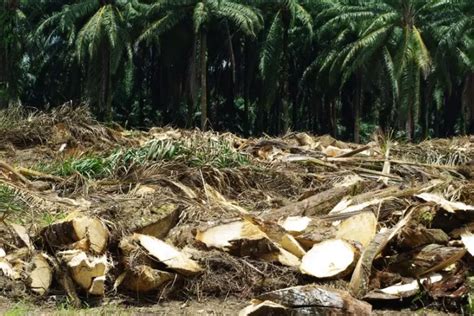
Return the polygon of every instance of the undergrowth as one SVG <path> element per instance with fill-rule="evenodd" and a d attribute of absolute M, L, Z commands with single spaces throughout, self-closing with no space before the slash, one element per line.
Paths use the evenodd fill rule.
<path fill-rule="evenodd" d="M 87 157 L 73 158 L 69 158 L 60 163 L 55 166 L 54 174 L 61 176 L 70 176 L 76 173 L 78 173 L 88 178 L 100 178 L 108 176 L 112 174 L 112 166 L 108 159 L 97 156 L 85 156 Z"/>
<path fill-rule="evenodd" d="M 201 167 L 208 166 L 218 168 L 218 169 L 239 167 L 250 164 L 248 156 L 237 151 L 226 141 L 208 139 L 201 142 L 162 140 L 152 140 L 137 148 L 119 148 L 105 156 L 101 156 L 97 154 L 90 154 L 83 156 L 75 157 L 71 157 L 48 166 L 43 165 L 38 167 L 41 171 L 46 172 L 60 176 L 70 176 L 74 174 L 79 174 L 85 177 L 93 179 L 104 178 L 112 176 L 121 170 L 128 170 L 133 166 L 148 166 L 155 163 L 175 161 L 183 163 L 191 167 Z"/>
<path fill-rule="evenodd" d="M 26 119 L 28 119 L 26 114 L 22 106 L 20 105 L 10 105 L 9 107 L 0 110 L 0 130 L 6 130 L 16 126 L 20 122 Z"/>
<path fill-rule="evenodd" d="M 26 204 L 20 199 L 13 189 L 6 185 L 0 184 L 0 220 L 3 221 L 8 217 L 14 214 L 21 212 L 26 208 Z"/>

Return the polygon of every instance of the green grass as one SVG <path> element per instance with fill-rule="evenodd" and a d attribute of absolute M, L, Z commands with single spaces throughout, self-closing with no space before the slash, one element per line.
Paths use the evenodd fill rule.
<path fill-rule="evenodd" d="M 61 176 L 70 176 L 76 173 L 78 173 L 88 178 L 102 178 L 111 175 L 113 171 L 113 169 L 108 159 L 96 156 L 88 156 L 86 157 L 76 158 L 78 159 L 73 158 L 67 159 L 60 164 L 56 170 L 55 174 Z"/>
<path fill-rule="evenodd" d="M 183 163 L 193 167 L 203 167 L 208 166 L 218 168 L 234 168 L 250 164 L 249 157 L 235 150 L 228 142 L 208 139 L 199 142 L 191 141 L 153 140 L 148 142 L 142 146 L 137 148 L 119 148 L 108 154 L 103 156 L 95 154 L 58 161 L 50 165 L 39 164 L 35 169 L 48 173 L 60 176 L 67 177 L 75 174 L 79 174 L 90 179 L 96 179 L 105 178 L 113 175 L 120 170 L 127 170 L 132 166 L 144 166 L 160 162 L 169 162 L 174 161 Z"/>
<path fill-rule="evenodd" d="M 5 311 L 3 315 L 6 316 L 20 316 L 30 314 L 32 310 L 31 306 L 30 306 L 26 303 L 21 301 L 19 302 L 18 302 Z"/>
<path fill-rule="evenodd" d="M 54 214 L 47 212 L 45 213 L 43 213 L 41 217 L 41 224 L 45 226 L 46 226 L 50 225 L 67 217 L 67 213 L 60 213 Z"/>
<path fill-rule="evenodd" d="M 5 310 L 0 310 L 0 315 L 11 316 L 18 316 L 39 314 L 42 315 L 59 315 L 57 316 L 67 315 L 134 315 L 133 309 L 128 309 L 124 307 L 112 305 L 111 306 L 89 307 L 78 309 L 74 308 L 66 301 L 60 302 L 54 307 L 45 307 L 35 306 L 34 304 L 27 301 L 19 301 Z"/>

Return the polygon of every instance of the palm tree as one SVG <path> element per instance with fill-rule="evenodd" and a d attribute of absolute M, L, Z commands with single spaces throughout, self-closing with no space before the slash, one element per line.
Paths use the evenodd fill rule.
<path fill-rule="evenodd" d="M 322 34 L 338 30 L 336 38 L 345 38 L 348 28 L 355 29 L 357 33 L 356 39 L 338 48 L 333 48 L 323 68 L 328 67 L 331 71 L 339 73 L 342 87 L 353 74 L 359 76 L 359 81 L 364 79 L 363 70 L 373 71 L 373 65 L 380 64 L 384 65 L 387 72 L 387 87 L 392 87 L 394 97 L 399 106 L 399 114 L 400 122 L 406 122 L 407 138 L 413 140 L 415 129 L 415 123 L 420 101 L 421 79 L 426 78 L 432 69 L 432 58 L 425 42 L 425 32 L 429 30 L 430 25 L 427 18 L 431 12 L 432 1 L 400 0 L 366 1 L 338 1 L 324 14 L 328 19 L 319 31 Z M 356 116 L 356 127 L 360 118 Z M 359 106 L 360 102 L 354 102 L 355 106 Z M 355 113 L 360 113 L 360 109 L 356 109 Z"/>
<path fill-rule="evenodd" d="M 122 2 L 111 0 L 82 0 L 63 6 L 62 10 L 53 14 L 40 25 L 37 32 L 51 31 L 51 37 L 58 36 L 65 36 L 70 44 L 71 52 L 85 68 L 86 76 L 86 89 L 89 96 L 89 100 L 97 112 L 99 120 L 112 121 L 112 105 L 114 76 L 119 68 L 127 51 L 131 57 L 127 26 L 122 14 L 123 6 Z"/>
<path fill-rule="evenodd" d="M 442 111 L 443 102 L 446 114 L 444 118 L 445 122 L 445 136 L 451 136 L 454 132 L 454 126 L 456 118 L 456 114 L 460 114 L 460 128 L 463 133 L 467 131 L 474 134 L 474 7 L 471 1 L 465 0 L 458 1 L 439 1 L 433 8 L 433 16 L 431 17 L 434 27 L 432 28 L 433 44 L 436 48 L 436 53 L 434 57 L 436 66 L 432 76 L 434 94 L 438 112 Z M 449 96 L 460 90 L 462 91 L 460 111 L 455 111 L 449 101 Z"/>
<path fill-rule="evenodd" d="M 175 27 L 179 23 L 188 18 L 192 20 L 194 35 L 194 48 L 195 46 L 193 61 L 195 62 L 199 59 L 198 66 L 200 94 L 201 129 L 206 131 L 208 123 L 207 110 L 208 106 L 207 93 L 207 53 L 208 55 L 207 34 L 209 29 L 220 25 L 224 27 L 232 26 L 245 35 L 253 38 L 257 35 L 262 23 L 260 15 L 250 7 L 228 0 L 171 0 L 167 1 L 159 1 L 149 6 L 141 6 L 147 10 L 146 16 L 152 19 L 139 37 L 139 41 L 154 39 L 159 39 L 160 35 Z"/>
<path fill-rule="evenodd" d="M 289 0 L 285 1 L 275 0 L 262 0 L 255 2 L 266 12 L 271 12 L 270 23 L 262 48 L 260 58 L 259 69 L 264 82 L 265 98 L 265 103 L 267 107 L 273 104 L 279 86 L 280 89 L 280 95 L 282 99 L 282 118 L 281 132 L 286 133 L 289 127 L 289 70 L 288 66 L 290 62 L 289 54 L 290 36 L 290 30 L 299 22 L 307 33 L 305 36 L 307 41 L 311 42 L 313 31 L 312 18 L 303 5 L 304 1 L 296 0 Z"/>
<path fill-rule="evenodd" d="M 19 7 L 19 0 L 4 0 L 0 7 L 1 8 L 0 15 L 0 108 L 7 106 L 9 103 L 18 101 L 20 90 L 20 76 L 19 71 L 21 59 L 23 54 L 24 26 L 26 18 Z"/>

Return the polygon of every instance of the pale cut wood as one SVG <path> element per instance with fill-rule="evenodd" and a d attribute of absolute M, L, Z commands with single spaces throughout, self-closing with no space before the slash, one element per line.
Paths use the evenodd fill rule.
<path fill-rule="evenodd" d="M 279 243 L 280 244 L 282 248 L 288 251 L 294 255 L 299 258 L 301 258 L 306 254 L 305 250 L 293 236 L 288 234 L 285 234 L 281 239 Z"/>
<path fill-rule="evenodd" d="M 203 242 L 208 248 L 217 248 L 238 256 L 245 257 L 259 258 L 266 261 L 279 263 L 286 266 L 296 267 L 301 263 L 298 257 L 303 254 L 304 250 L 294 238 L 285 232 L 285 230 L 275 223 L 264 221 L 252 216 L 245 214 L 243 220 L 215 226 L 197 233 L 196 240 Z"/>
<path fill-rule="evenodd" d="M 14 270 L 12 265 L 8 261 L 3 258 L 0 258 L 0 272 L 5 276 L 13 280 L 16 279 L 20 278 L 20 276 L 17 271 Z"/>
<path fill-rule="evenodd" d="M 107 258 L 105 255 L 98 257 L 88 256 L 85 252 L 78 250 L 69 250 L 58 253 L 58 255 L 64 263 L 65 262 L 70 272 L 72 279 L 84 290 L 93 295 L 104 295 L 105 291 L 99 292 L 100 287 L 96 284 L 94 284 L 94 279 L 100 277 L 105 277 L 105 276 L 109 269 Z"/>
<path fill-rule="evenodd" d="M 314 245 L 312 249 L 303 257 L 299 268 L 301 272 L 318 278 L 334 278 L 343 277 L 351 273 L 360 254 L 359 248 L 358 249 L 348 242 L 340 239 L 331 239 Z"/>
<path fill-rule="evenodd" d="M 88 240 L 90 247 L 91 251 L 96 254 L 102 254 L 106 251 L 109 236 L 109 232 L 104 223 L 98 219 L 83 216 L 73 219 L 72 224 L 73 222 L 74 231 L 77 235 L 79 240 L 84 239 Z"/>
<path fill-rule="evenodd" d="M 95 277 L 92 281 L 92 283 L 90 287 L 88 292 L 93 295 L 104 295 L 105 291 L 105 285 L 106 277 L 105 275 L 103 276 Z"/>
<path fill-rule="evenodd" d="M 442 281 L 443 276 L 439 274 L 433 274 L 433 275 L 417 280 L 412 280 L 411 282 L 405 283 L 400 282 L 400 283 L 381 289 L 374 290 L 365 295 L 363 299 L 370 300 L 398 300 L 401 298 L 407 298 L 416 295 L 420 290 L 420 285 L 425 283 L 431 284 Z"/>
<path fill-rule="evenodd" d="M 225 251 L 237 256 L 244 257 L 260 258 L 267 261 L 276 262 L 289 266 L 295 266 L 299 265 L 299 260 L 297 256 L 302 254 L 304 250 L 297 241 L 285 232 L 279 225 L 269 222 L 262 221 L 249 215 L 245 215 L 243 220 L 215 226 L 208 229 L 199 231 L 196 236 L 196 240 L 203 242 L 208 248 L 217 248 Z"/>
<path fill-rule="evenodd" d="M 289 311 L 286 307 L 268 300 L 262 302 L 258 300 L 254 300 L 255 301 L 250 305 L 241 310 L 238 315 L 241 316 L 257 316 L 278 315 L 288 315 Z"/>
<path fill-rule="evenodd" d="M 428 202 L 433 202 L 439 205 L 445 210 L 448 212 L 454 213 L 457 211 L 474 211 L 474 206 L 465 204 L 466 203 L 458 202 L 454 202 L 446 200 L 445 198 L 440 195 L 431 193 L 420 193 L 422 194 L 417 194 L 416 197 Z"/>
<path fill-rule="evenodd" d="M 109 236 L 109 231 L 101 220 L 81 215 L 77 213 L 73 213 L 67 218 L 48 226 L 42 230 L 41 235 L 46 243 L 52 248 L 58 248 L 77 247 L 76 249 L 89 251 L 95 254 L 103 254 L 107 247 Z"/>
<path fill-rule="evenodd" d="M 258 257 L 261 259 L 270 262 L 277 262 L 285 266 L 293 267 L 297 267 L 299 266 L 301 262 L 298 257 L 289 252 L 282 248 L 277 248 L 278 250 L 279 251 L 266 253 Z"/>
<path fill-rule="evenodd" d="M 209 248 L 217 248 L 225 251 L 229 251 L 236 245 L 233 242 L 240 240 L 263 240 L 267 238 L 266 234 L 261 231 L 259 227 L 248 221 L 234 221 L 226 224 L 218 225 L 202 231 L 198 231 L 195 239 L 203 243 Z"/>
<path fill-rule="evenodd" d="M 249 215 L 245 215 L 244 218 L 245 220 L 250 222 L 258 227 L 261 231 L 265 233 L 268 238 L 275 243 L 277 248 L 282 248 L 287 251 L 299 258 L 300 258 L 305 254 L 305 250 L 303 248 L 293 236 L 286 232 L 284 228 L 277 224 L 273 222 L 265 221 L 253 216 Z"/>
<path fill-rule="evenodd" d="M 465 232 L 461 234 L 461 239 L 466 249 L 472 257 L 473 255 L 474 257 L 474 234 L 473 234 L 469 232 Z"/>
<path fill-rule="evenodd" d="M 350 149 L 341 149 L 337 147 L 329 145 L 321 150 L 322 153 L 328 157 L 335 157 L 344 155 L 351 151 Z"/>
<path fill-rule="evenodd" d="M 288 232 L 296 235 L 300 233 L 304 232 L 311 222 L 311 218 L 306 216 L 290 216 L 285 219 L 281 219 L 278 224 L 285 229 Z"/>
<path fill-rule="evenodd" d="M 342 221 L 337 227 L 336 238 L 355 241 L 359 243 L 364 247 L 366 247 L 374 237 L 376 233 L 378 220 L 373 212 L 364 212 L 352 216 Z"/>
<path fill-rule="evenodd" d="M 34 248 L 34 247 L 26 229 L 24 226 L 12 223 L 10 224 L 9 224 L 24 244 L 27 247 L 31 250 L 35 249 Z"/>
<path fill-rule="evenodd" d="M 152 236 L 138 234 L 134 234 L 133 239 L 138 241 L 139 244 L 146 250 L 149 255 L 165 265 L 170 269 L 187 276 L 195 275 L 203 271 L 197 262 L 193 260 L 176 248 L 159 239 Z"/>
<path fill-rule="evenodd" d="M 398 234 L 398 233 L 411 219 L 413 212 L 411 211 L 392 228 L 378 233 L 364 250 L 359 260 L 358 261 L 351 278 L 350 287 L 351 294 L 356 297 L 360 298 L 367 294 L 370 277 L 372 270 L 372 265 L 373 261 L 386 246 L 391 239 Z"/>
<path fill-rule="evenodd" d="M 40 253 L 36 253 L 32 258 L 30 263 L 31 267 L 29 273 L 29 284 L 32 291 L 40 295 L 44 295 L 48 291 L 50 286 L 52 282 L 53 274 L 52 268 L 49 264 L 44 254 Z"/>

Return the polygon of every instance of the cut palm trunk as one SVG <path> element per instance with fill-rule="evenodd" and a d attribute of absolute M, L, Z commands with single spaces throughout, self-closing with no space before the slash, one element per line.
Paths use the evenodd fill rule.
<path fill-rule="evenodd" d="M 397 235 L 400 230 L 410 222 L 413 212 L 409 212 L 406 216 L 399 221 L 393 228 L 378 233 L 363 251 L 360 258 L 357 263 L 351 278 L 350 285 L 351 294 L 356 297 L 360 298 L 367 294 L 370 278 L 372 271 L 372 265 L 374 260 L 382 251 L 393 238 Z"/>
<path fill-rule="evenodd" d="M 357 242 L 364 247 L 375 237 L 378 222 L 376 216 L 371 212 L 363 212 L 351 216 L 341 221 L 338 225 L 332 224 L 328 221 L 315 218 L 295 216 L 280 220 L 280 224 L 288 233 L 292 234 L 301 246 L 305 249 L 310 249 L 314 245 L 330 239 L 343 239 Z"/>
<path fill-rule="evenodd" d="M 190 257 L 173 246 L 155 237 L 141 234 L 134 234 L 134 235 L 124 238 L 120 244 L 120 247 L 125 257 L 125 261 L 131 271 L 135 266 L 142 265 L 149 265 L 153 267 L 155 261 L 167 269 L 175 271 L 186 276 L 192 276 L 198 274 L 203 270 L 196 261 L 190 259 Z"/>
<path fill-rule="evenodd" d="M 20 277 L 20 275 L 17 270 L 16 272 L 13 268 L 12 264 L 4 258 L 0 258 L 0 277 L 5 277 L 11 280 L 19 279 Z"/>
<path fill-rule="evenodd" d="M 78 250 L 69 250 L 67 251 L 59 252 L 58 256 L 66 265 L 74 282 L 82 289 L 88 293 L 94 295 L 99 295 L 101 296 L 105 294 L 105 278 L 109 268 L 109 263 L 105 255 L 98 257 L 88 256 L 85 252 Z"/>
<path fill-rule="evenodd" d="M 371 305 L 365 302 L 355 299 L 348 292 L 318 286 L 310 284 L 308 285 L 291 287 L 270 292 L 258 296 L 257 299 L 264 301 L 268 300 L 291 309 L 291 315 L 345 315 L 349 314 L 354 315 L 370 315 L 372 309 Z"/>
<path fill-rule="evenodd" d="M 449 201 L 440 195 L 431 193 L 422 193 L 415 196 L 427 202 L 432 202 L 437 204 L 441 207 L 448 212 L 453 213 L 457 211 L 474 211 L 474 206 L 465 204 L 466 203 Z"/>
<path fill-rule="evenodd" d="M 290 217 L 281 221 L 280 222 L 283 228 L 287 230 L 302 247 L 303 249 L 307 250 L 311 249 L 313 245 L 321 242 L 326 240 L 335 238 L 337 230 L 337 228 L 327 221 L 315 218 L 303 217 Z"/>
<path fill-rule="evenodd" d="M 85 251 L 89 251 L 95 254 L 103 254 L 107 247 L 109 236 L 109 232 L 104 223 L 100 219 L 83 216 L 79 216 L 71 219 L 67 219 L 55 223 L 44 228 L 40 234 L 46 244 L 53 249 L 61 249 L 68 248 L 77 249 Z"/>
<path fill-rule="evenodd" d="M 219 249 L 241 257 L 248 256 L 253 257 L 257 257 L 264 254 L 278 251 L 277 247 L 271 242 L 266 234 L 256 225 L 246 220 L 240 221 L 240 220 L 225 224 L 214 226 L 205 230 L 199 231 L 196 236 L 196 240 L 206 245 L 206 247 Z"/>
<path fill-rule="evenodd" d="M 440 244 L 444 245 L 448 243 L 449 237 L 443 230 L 439 229 L 429 229 L 424 226 L 420 224 L 416 224 L 407 226 L 400 232 L 398 236 L 396 245 L 401 248 L 410 250 L 422 246 L 430 244 Z"/>
<path fill-rule="evenodd" d="M 466 254 L 466 249 L 462 248 L 441 246 L 443 245 L 430 244 L 419 249 L 416 249 L 407 253 L 400 254 L 392 258 L 389 266 L 389 270 L 399 273 L 403 276 L 417 277 L 425 275 L 429 273 L 436 272 L 441 270 L 460 260 Z"/>
<path fill-rule="evenodd" d="M 198 263 L 191 259 L 185 254 L 173 246 L 170 245 L 161 240 L 154 237 L 140 234 L 134 234 L 134 237 L 138 242 L 147 252 L 151 256 L 170 269 L 175 271 L 181 274 L 189 276 L 197 274 L 203 271 L 202 267 L 199 266 Z"/>
<path fill-rule="evenodd" d="M 397 284 L 381 289 L 374 290 L 366 294 L 364 297 L 365 300 L 398 300 L 402 298 L 406 298 L 411 297 L 415 295 L 420 292 L 420 285 L 427 284 L 431 284 L 442 281 L 443 277 L 439 274 L 435 274 L 428 277 L 403 283 L 401 282 Z"/>
<path fill-rule="evenodd" d="M 295 267 L 300 264 L 298 257 L 304 254 L 304 250 L 294 238 L 287 234 L 282 228 L 275 224 L 265 222 L 246 216 L 246 219 L 225 224 L 214 226 L 208 229 L 199 231 L 196 236 L 196 240 L 204 244 L 209 248 L 216 248 L 237 256 L 257 258 L 272 262 L 278 262 L 283 265 Z M 266 232 L 262 231 L 263 228 Z M 267 231 L 270 235 L 266 234 Z"/>
<path fill-rule="evenodd" d="M 279 221 L 279 225 L 288 232 L 294 235 L 297 235 L 303 233 L 310 224 L 312 220 L 310 217 L 304 216 L 291 216 L 286 218 Z"/>
<path fill-rule="evenodd" d="M 303 257 L 300 267 L 300 272 L 319 278 L 338 278 L 343 277 L 351 273 L 360 255 L 360 251 L 355 246 L 348 242 L 340 239 L 332 239 L 314 245 L 312 249 Z"/>
<path fill-rule="evenodd" d="M 358 242 L 364 247 L 366 247 L 374 237 L 376 233 L 377 225 L 377 218 L 373 212 L 364 212 L 352 216 L 342 221 L 337 227 L 336 238 L 341 239 L 349 240 Z"/>
<path fill-rule="evenodd" d="M 52 282 L 53 272 L 52 268 L 48 262 L 45 254 L 41 253 L 36 253 L 31 259 L 28 271 L 29 285 L 32 291 L 40 295 L 44 295 L 49 289 Z"/>
<path fill-rule="evenodd" d="M 279 263 L 282 265 L 290 267 L 298 267 L 301 263 L 298 257 L 289 252 L 282 248 L 277 248 L 278 250 L 279 251 L 267 253 L 259 256 L 259 259 L 265 260 L 266 261 L 275 263 Z"/>
<path fill-rule="evenodd" d="M 469 232 L 465 232 L 461 234 L 461 239 L 466 249 L 472 257 L 473 255 L 474 257 L 474 234 L 473 234 Z"/>
<path fill-rule="evenodd" d="M 255 217 L 249 215 L 245 215 L 245 220 L 249 221 L 258 226 L 261 231 L 265 233 L 270 240 L 276 243 L 277 247 L 282 248 L 287 251 L 299 258 L 305 255 L 305 251 L 295 238 L 279 225 L 275 223 L 261 220 Z"/>
<path fill-rule="evenodd" d="M 119 280 L 115 285 L 128 290 L 141 293 L 153 291 L 160 289 L 171 281 L 175 279 L 176 275 L 172 273 L 155 269 L 149 266 L 145 265 L 134 266 L 133 269 L 125 272 L 118 278 Z"/>

